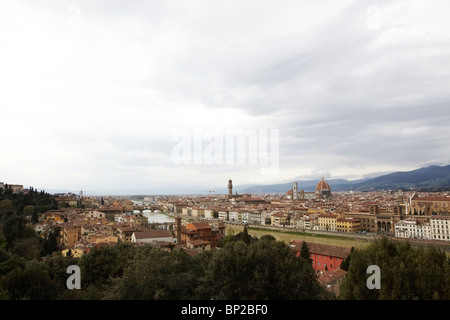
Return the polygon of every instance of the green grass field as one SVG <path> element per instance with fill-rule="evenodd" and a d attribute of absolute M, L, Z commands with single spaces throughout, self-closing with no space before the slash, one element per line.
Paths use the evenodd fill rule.
<path fill-rule="evenodd" d="M 297 233 L 288 231 L 286 232 L 274 230 L 267 230 L 249 227 L 248 232 L 251 236 L 260 237 L 267 234 L 271 235 L 277 239 L 277 240 L 282 241 L 288 244 L 292 241 L 295 240 L 303 241 L 315 243 L 320 243 L 339 246 L 346 247 L 354 247 L 360 250 L 371 243 L 367 240 L 355 239 L 347 238 L 339 236 L 323 235 L 318 234 L 316 235 L 305 234 L 300 232 Z M 227 233 L 232 229 L 236 233 L 243 231 L 243 226 L 227 225 L 226 228 Z"/>

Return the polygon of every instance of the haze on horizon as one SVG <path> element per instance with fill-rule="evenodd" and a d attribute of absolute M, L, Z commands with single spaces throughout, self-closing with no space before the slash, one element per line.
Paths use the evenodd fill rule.
<path fill-rule="evenodd" d="M 356 179 L 375 173 L 411 170 L 433 164 L 450 164 L 450 117 L 449 113 L 450 83 L 450 2 L 441 0 L 359 1 L 345 0 L 293 1 L 220 1 L 216 0 L 172 1 L 44 1 L 1 1 L 0 6 L 0 111 L 2 122 L 0 169 L 0 181 L 51 190 L 86 191 L 90 193 L 120 193 L 127 190 L 147 190 L 151 193 L 194 186 L 208 190 L 225 186 L 229 178 L 239 185 L 282 183 L 300 177 L 304 179 L 335 178 Z M 225 164 L 209 163 L 204 158 L 197 164 L 177 164 L 172 155 L 180 141 L 175 134 L 181 132 L 193 140 L 196 134 L 205 139 L 203 147 L 208 146 L 210 135 L 219 137 L 242 131 L 277 130 L 277 168 L 270 174 L 262 174 L 263 161 Z"/>

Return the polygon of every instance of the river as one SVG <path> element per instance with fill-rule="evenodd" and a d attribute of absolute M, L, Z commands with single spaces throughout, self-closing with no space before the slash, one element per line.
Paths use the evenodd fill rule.
<path fill-rule="evenodd" d="M 148 222 L 151 223 L 173 223 L 175 222 L 174 218 L 173 218 L 162 213 L 157 210 L 154 210 L 157 212 L 152 212 L 149 210 L 145 210 L 142 212 L 143 216 L 144 216 L 148 218 Z"/>

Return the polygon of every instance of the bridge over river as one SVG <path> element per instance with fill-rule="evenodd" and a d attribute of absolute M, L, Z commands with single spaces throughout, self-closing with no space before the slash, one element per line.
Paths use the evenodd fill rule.
<path fill-rule="evenodd" d="M 138 211 L 143 212 L 144 210 L 148 210 L 152 212 L 155 212 L 157 210 L 162 211 L 163 209 L 161 205 L 134 205 L 133 208 L 134 211 Z"/>

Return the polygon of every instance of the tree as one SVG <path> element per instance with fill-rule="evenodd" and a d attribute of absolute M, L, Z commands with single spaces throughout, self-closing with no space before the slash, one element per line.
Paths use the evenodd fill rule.
<path fill-rule="evenodd" d="M 41 252 L 39 240 L 35 237 L 31 238 L 20 239 L 20 240 L 15 242 L 13 249 L 12 247 L 12 252 L 17 254 L 22 257 L 23 257 L 27 260 L 38 260 L 41 256 Z"/>
<path fill-rule="evenodd" d="M 223 247 L 224 246 L 229 242 L 234 241 L 235 233 L 234 229 L 230 228 L 229 227 L 226 234 L 220 242 L 219 245 L 219 247 Z"/>
<path fill-rule="evenodd" d="M 233 241 L 242 241 L 247 244 L 249 244 L 252 240 L 252 238 L 248 233 L 247 225 L 245 225 L 243 231 L 238 233 L 238 234 L 234 236 Z"/>
<path fill-rule="evenodd" d="M 38 215 L 36 207 L 34 207 L 34 210 L 33 210 L 31 219 L 33 223 L 38 223 L 39 218 Z"/>
<path fill-rule="evenodd" d="M 347 299 L 369 300 L 378 299 L 401 300 L 424 299 L 449 299 L 450 276 L 448 275 L 449 261 L 446 257 L 445 253 L 434 247 L 422 247 L 414 248 L 406 241 L 395 241 L 384 237 L 375 241 L 369 246 L 361 250 L 356 250 L 352 253 L 347 274 L 340 288 L 340 299 Z M 366 281 L 368 276 L 366 271 L 369 265 L 378 265 L 381 272 L 381 289 L 377 290 L 367 288 Z"/>
<path fill-rule="evenodd" d="M 262 240 L 275 241 L 276 241 L 276 238 L 273 236 L 269 234 L 265 234 L 267 235 L 263 235 L 259 238 Z"/>
<path fill-rule="evenodd" d="M 354 251 L 354 247 L 352 247 L 348 256 L 342 262 L 340 266 L 340 270 L 341 269 L 345 271 L 348 271 L 349 265 L 350 265 L 351 257 Z"/>
<path fill-rule="evenodd" d="M 9 298 L 13 300 L 21 300 L 25 299 L 36 300 L 40 300 L 55 299 L 59 291 L 59 286 L 49 275 L 48 270 L 44 264 L 34 260 L 27 263 L 24 269 L 19 267 L 14 269 L 5 276 L 1 278 L 0 285 L 4 291 L 8 292 Z"/>
<path fill-rule="evenodd" d="M 306 261 L 312 265 L 313 264 L 313 260 L 311 259 L 311 255 L 308 247 L 305 241 L 302 241 L 302 244 L 300 254 L 299 256 Z"/>
<path fill-rule="evenodd" d="M 242 241 L 243 241 L 247 244 L 249 244 L 251 240 L 251 236 L 248 233 L 247 225 L 244 225 L 244 229 L 242 235 Z"/>
<path fill-rule="evenodd" d="M 35 211 L 35 209 L 36 209 L 34 205 L 28 205 L 23 208 L 23 213 L 26 217 L 29 216 L 31 217 Z"/>
<path fill-rule="evenodd" d="M 117 245 L 93 249 L 89 254 L 84 255 L 80 258 L 79 265 L 81 269 L 81 274 L 83 275 L 82 282 L 82 289 L 86 288 L 90 285 L 110 285 L 111 281 L 111 278 L 122 277 L 124 270 L 133 259 L 133 255 L 135 252 L 130 244 L 124 243 L 118 243 Z"/>
<path fill-rule="evenodd" d="M 195 298 L 195 290 L 202 271 L 199 264 L 195 263 L 192 257 L 182 250 L 164 251 L 158 248 L 149 246 L 145 247 L 137 248 L 137 253 L 129 266 L 125 269 L 122 277 L 114 279 L 111 287 L 104 298 L 108 299 L 157 300 L 185 300 Z"/>
<path fill-rule="evenodd" d="M 0 216 L 10 213 L 13 213 L 13 209 L 14 211 L 12 200 L 8 199 L 3 199 L 5 200 L 0 201 Z"/>
<path fill-rule="evenodd" d="M 269 299 L 274 300 L 297 299 L 320 299 L 326 296 L 324 289 L 318 284 L 313 267 L 302 259 L 298 259 L 292 252 L 288 245 L 283 242 L 266 239 L 257 239 L 247 244 L 242 241 L 230 242 L 219 250 L 212 252 L 209 258 L 203 260 L 204 275 L 199 288 L 203 299 L 208 299 L 219 296 L 229 299 L 244 300 L 255 299 L 262 300 Z"/>

